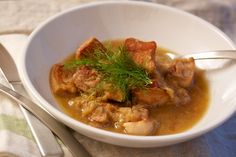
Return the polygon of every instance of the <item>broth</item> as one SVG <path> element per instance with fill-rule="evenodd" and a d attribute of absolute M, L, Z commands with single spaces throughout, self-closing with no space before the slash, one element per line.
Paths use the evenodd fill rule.
<path fill-rule="evenodd" d="M 168 105 L 160 106 L 150 109 L 150 116 L 158 122 L 159 122 L 159 127 L 153 135 L 163 135 L 179 133 L 191 128 L 202 118 L 207 109 L 209 100 L 209 93 L 208 86 L 204 71 L 197 69 L 196 68 L 194 76 L 194 82 L 192 86 L 188 89 L 191 99 L 189 103 L 182 105 Z M 71 98 L 78 96 L 78 94 L 66 95 L 60 95 L 54 94 L 57 101 L 63 111 L 75 119 L 87 124 L 107 130 L 120 133 L 125 133 L 124 128 L 117 128 L 113 126 L 106 126 L 101 127 L 94 123 L 89 120 L 85 117 L 81 116 L 81 112 L 79 112 L 77 108 L 75 108 L 68 103 Z M 156 58 L 160 58 L 165 59 L 165 53 L 170 51 L 166 49 L 158 47 L 157 52 Z M 113 47 L 117 47 L 124 42 L 120 40 L 115 40 L 113 41 L 108 41 L 104 42 L 105 44 L 110 43 Z M 64 62 L 74 59 L 74 54 L 68 57 Z"/>

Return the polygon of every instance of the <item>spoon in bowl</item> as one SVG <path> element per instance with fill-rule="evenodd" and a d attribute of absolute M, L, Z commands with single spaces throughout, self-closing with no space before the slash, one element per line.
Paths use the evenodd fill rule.
<path fill-rule="evenodd" d="M 236 50 L 215 50 L 213 51 L 203 51 L 198 53 L 194 53 L 181 55 L 177 55 L 173 53 L 166 53 L 171 59 L 182 58 L 189 58 L 191 57 L 195 59 L 193 60 L 198 60 L 215 59 L 231 59 L 236 60 Z"/>

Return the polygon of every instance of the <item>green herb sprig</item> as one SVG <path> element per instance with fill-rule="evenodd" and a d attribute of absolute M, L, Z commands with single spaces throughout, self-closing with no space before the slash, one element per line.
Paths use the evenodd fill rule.
<path fill-rule="evenodd" d="M 140 66 L 135 63 L 132 58 L 127 51 L 124 46 L 120 46 L 120 47 L 115 49 L 107 47 L 106 50 L 96 49 L 95 50 L 93 54 L 89 55 L 78 60 L 75 60 L 65 63 L 65 68 L 69 69 L 74 68 L 85 65 L 90 67 L 96 70 L 103 76 L 103 80 L 114 85 L 114 87 L 120 89 L 125 95 L 125 99 L 129 99 L 128 98 L 130 94 L 130 89 L 137 88 L 141 88 L 146 86 L 152 83 L 151 79 L 149 77 L 148 73 Z"/>

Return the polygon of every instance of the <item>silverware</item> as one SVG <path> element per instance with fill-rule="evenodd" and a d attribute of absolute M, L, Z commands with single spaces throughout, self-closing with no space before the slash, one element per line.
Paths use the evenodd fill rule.
<path fill-rule="evenodd" d="M 35 117 L 23 107 L 20 104 L 20 108 L 31 130 L 37 144 L 39 148 L 40 152 L 43 157 L 49 157 L 53 156 L 55 157 L 59 157 L 63 156 L 63 152 L 61 148 L 51 131 Z M 24 93 L 24 95 L 28 96 L 26 93 L 24 88 L 20 80 L 20 78 L 18 74 L 16 66 L 12 58 L 5 48 L 0 43 L 0 66 L 4 74 L 4 75 L 9 82 L 11 89 Z"/>
<path fill-rule="evenodd" d="M 19 103 L 24 114 L 28 114 L 26 116 L 27 122 L 30 122 L 31 129 L 33 124 L 34 126 L 33 130 L 34 128 L 33 134 L 35 135 L 37 134 L 36 138 L 37 142 L 41 142 L 39 146 L 43 156 L 54 157 L 62 156 L 61 152 L 62 152 L 61 148 L 54 145 L 56 143 L 52 142 L 54 139 L 55 140 L 53 135 L 51 136 L 51 140 L 49 139 L 48 135 L 50 135 L 50 129 L 39 136 L 38 136 L 38 132 L 43 130 L 40 129 L 46 129 L 50 128 L 61 140 L 68 148 L 71 152 L 74 157 L 87 157 L 91 156 L 89 154 L 83 147 L 75 138 L 72 134 L 72 132 L 65 126 L 61 123 L 56 120 L 43 109 L 29 99 L 28 99 L 24 96 L 17 93 L 13 90 L 1 84 L 0 85 L 0 90 L 4 92 L 4 93 L 12 98 Z M 13 89 L 13 86 L 22 88 L 18 74 L 14 64 L 9 65 L 5 66 L 7 64 L 2 64 L 7 62 L 8 65 L 11 60 L 13 59 L 9 58 L 7 60 L 5 55 L 9 55 L 4 47 L 0 44 L 0 65 L 3 69 L 7 70 L 11 70 L 11 72 L 6 73 L 6 77 L 11 81 L 11 86 Z M 30 115 L 28 111 L 23 108 L 24 107 L 33 113 L 34 115 L 35 116 Z M 52 149 L 54 149 L 53 151 L 49 150 L 44 146 L 47 145 Z M 42 125 L 41 122 L 38 120 L 39 118 L 47 127 Z M 58 152 L 61 154 L 51 154 L 51 152 Z M 0 71 L 4 76 L 4 74 L 1 68 L 0 67 Z M 34 119 L 32 124 L 32 121 L 33 117 Z M 42 142 L 44 142 L 44 145 L 42 145 Z M 34 116 L 38 118 L 37 120 Z"/>
<path fill-rule="evenodd" d="M 188 58 L 193 57 L 195 61 L 196 60 L 215 59 L 234 59 L 235 61 L 236 57 L 236 50 L 215 50 L 213 51 L 203 51 L 198 53 L 194 53 L 182 55 L 177 55 L 173 53 L 167 53 L 168 56 L 173 59 L 176 58 Z"/>

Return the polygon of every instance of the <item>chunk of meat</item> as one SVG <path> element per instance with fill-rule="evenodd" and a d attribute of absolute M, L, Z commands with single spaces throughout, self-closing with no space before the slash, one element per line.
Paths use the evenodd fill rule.
<path fill-rule="evenodd" d="M 115 113 L 117 110 L 117 106 L 113 105 L 112 104 L 103 102 L 96 98 L 95 96 L 82 95 L 80 96 L 75 98 L 69 101 L 69 106 L 80 113 L 83 117 L 87 117 L 89 121 L 96 122 L 98 126 L 101 125 L 112 123 L 113 123 L 113 117 Z"/>
<path fill-rule="evenodd" d="M 119 102 L 123 102 L 125 99 L 125 94 L 119 89 L 115 88 L 110 84 L 104 82 L 100 82 L 102 78 L 101 77 L 97 71 L 86 66 L 84 66 L 78 69 L 77 69 L 73 76 L 73 81 L 76 87 L 80 90 L 84 92 L 90 92 L 90 89 L 97 92 L 98 96 L 102 96 L 101 97 L 103 101 L 113 100 Z M 94 89 L 94 88 L 100 83 L 102 84 L 98 86 L 100 87 L 96 89 Z"/>
<path fill-rule="evenodd" d="M 103 124 L 105 124 L 112 123 L 113 121 L 112 117 L 113 117 L 114 112 L 116 111 L 116 107 L 108 103 L 103 103 L 103 104 L 99 106 L 94 110 L 92 114 L 89 118 L 92 122 L 93 121 Z"/>
<path fill-rule="evenodd" d="M 156 131 L 158 127 L 157 123 L 153 120 L 149 120 L 151 119 L 147 120 L 143 120 L 135 122 L 128 122 L 123 124 L 126 133 L 136 135 L 153 135 Z"/>
<path fill-rule="evenodd" d="M 143 120 L 144 120 L 148 119 L 149 115 L 149 111 L 145 108 L 137 106 L 133 106 L 132 108 L 130 107 L 121 107 L 117 109 L 116 116 L 114 117 L 115 121 L 117 121 L 121 123 L 130 122 L 138 121 Z"/>
<path fill-rule="evenodd" d="M 106 83 L 103 84 L 103 90 L 102 88 L 104 95 L 102 97 L 104 101 L 113 100 L 119 102 L 123 102 L 125 100 L 125 96 L 124 92 L 119 89 L 115 87 L 112 84 Z"/>
<path fill-rule="evenodd" d="M 151 77 L 152 83 L 152 84 L 147 87 L 149 87 L 153 88 L 158 87 L 159 88 L 163 88 L 167 86 L 165 78 L 165 75 L 163 75 L 158 71 L 157 70 L 154 74 L 153 73 Z"/>
<path fill-rule="evenodd" d="M 169 100 L 170 102 L 170 96 L 166 90 L 161 88 L 147 88 L 145 89 L 139 89 L 135 90 L 132 92 L 133 100 L 132 100 L 134 104 L 139 104 L 144 105 L 149 107 L 153 107 L 165 105 Z"/>
<path fill-rule="evenodd" d="M 90 54 L 94 54 L 92 53 L 97 49 L 101 50 L 105 50 L 105 48 L 101 42 L 97 39 L 93 37 L 91 38 L 86 41 L 78 48 L 76 52 L 75 57 L 77 59 L 81 58 L 81 56 L 89 56 Z"/>
<path fill-rule="evenodd" d="M 148 72 L 152 73 L 155 72 L 156 68 L 155 56 L 156 48 L 157 47 L 155 42 L 154 41 L 148 42 L 144 42 L 134 38 L 128 38 L 127 40 L 126 38 L 124 45 L 125 47 L 131 55 L 136 64 L 143 66 L 141 67 L 145 68 Z"/>
<path fill-rule="evenodd" d="M 92 114 L 89 119 L 92 121 L 93 121 L 101 123 L 108 123 L 110 118 L 109 119 L 109 115 L 108 113 L 105 109 L 104 107 L 100 106 L 96 108 Z"/>
<path fill-rule="evenodd" d="M 83 67 L 78 68 L 75 73 L 74 72 L 72 79 L 73 77 L 73 81 L 76 87 L 80 90 L 84 92 L 88 91 L 89 89 L 93 88 L 98 84 L 101 79 L 101 77 L 96 70 L 90 68 L 86 66 L 81 66 Z"/>
<path fill-rule="evenodd" d="M 167 72 L 168 72 L 169 69 L 173 61 L 171 58 L 164 53 L 162 52 L 158 52 L 157 50 L 157 55 L 155 57 L 157 68 L 157 69 L 160 73 L 165 74 Z"/>
<path fill-rule="evenodd" d="M 124 129 L 124 123 L 131 122 L 136 122 L 149 119 L 149 110 L 139 105 L 135 105 L 137 106 L 129 107 L 119 107 L 113 117 L 114 122 L 115 122 L 114 124 L 116 128 Z"/>
<path fill-rule="evenodd" d="M 132 112 L 133 114 L 131 118 L 131 121 L 135 121 L 146 120 L 149 118 L 149 110 L 145 108 L 141 105 L 136 105 L 132 107 Z"/>
<path fill-rule="evenodd" d="M 120 90 L 118 89 L 114 90 L 107 91 L 103 92 L 105 93 L 103 97 L 104 100 L 113 100 L 119 102 L 123 102 L 125 99 L 124 93 Z"/>
<path fill-rule="evenodd" d="M 194 75 L 195 69 L 195 63 L 193 58 L 189 58 L 187 59 L 178 59 L 174 60 L 170 68 L 169 69 L 170 75 L 172 75 L 174 80 L 176 80 L 179 86 L 184 87 L 189 87 L 192 83 Z"/>
<path fill-rule="evenodd" d="M 72 93 L 76 93 L 77 91 L 77 90 L 74 83 L 73 82 L 72 77 L 74 72 L 69 70 L 65 70 L 63 65 L 61 64 L 55 64 L 52 68 L 50 72 L 50 82 L 53 93 L 57 94 Z"/>
<path fill-rule="evenodd" d="M 191 97 L 186 89 L 182 88 L 178 88 L 177 90 L 176 88 L 174 95 L 173 100 L 176 105 L 184 105 L 190 102 L 191 101 Z"/>
<path fill-rule="evenodd" d="M 69 107 L 76 111 L 81 112 L 81 115 L 84 117 L 86 117 L 92 113 L 100 104 L 100 102 L 99 102 L 92 96 L 85 95 L 81 95 L 81 96 L 76 97 L 68 101 L 68 105 L 71 106 Z"/>

